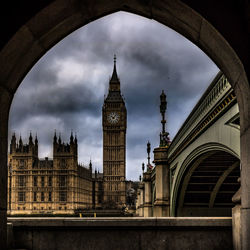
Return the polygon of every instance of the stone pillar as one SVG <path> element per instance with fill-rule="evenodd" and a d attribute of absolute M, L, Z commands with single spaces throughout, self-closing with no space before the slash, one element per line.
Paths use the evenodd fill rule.
<path fill-rule="evenodd" d="M 7 237 L 7 183 L 8 177 L 7 172 L 7 158 L 8 138 L 7 139 L 8 132 L 8 118 L 10 105 L 12 100 L 13 94 L 8 91 L 7 89 L 0 87 L 0 249 L 6 249 Z"/>
<path fill-rule="evenodd" d="M 144 215 L 144 185 L 142 182 L 139 184 L 140 196 L 140 201 L 139 212 L 139 216 L 143 217 Z"/>
<path fill-rule="evenodd" d="M 232 199 L 233 203 L 235 203 L 235 207 L 233 207 L 232 212 L 232 226 L 233 242 L 234 250 L 240 250 L 242 249 L 242 245 L 241 222 L 242 224 L 241 215 L 241 187 L 235 194 Z"/>
<path fill-rule="evenodd" d="M 147 172 L 143 174 L 143 178 L 145 190 L 144 198 L 145 196 L 144 209 L 144 217 L 152 217 L 152 198 L 151 181 L 151 173 L 149 172 Z"/>
<path fill-rule="evenodd" d="M 138 188 L 137 193 L 136 206 L 136 216 L 139 216 L 140 200 L 140 192 Z"/>
<path fill-rule="evenodd" d="M 154 148 L 154 153 L 155 173 L 156 198 L 154 204 L 154 216 L 157 217 L 169 217 L 170 215 L 170 186 L 169 167 L 167 162 L 168 156 L 168 147 L 159 147 L 155 149 Z"/>
<path fill-rule="evenodd" d="M 249 250 L 250 248 L 250 184 L 249 180 L 250 174 L 250 120 L 248 124 L 248 127 L 243 133 L 242 130 L 244 130 L 244 126 L 242 126 L 242 122 L 241 123 L 241 162 L 242 166 L 241 173 L 241 215 L 240 213 L 241 219 L 241 238 L 242 236 L 241 242 L 242 246 L 241 249 L 245 250 Z M 249 120 L 250 111 L 249 111 L 247 120 L 248 119 Z M 248 103 L 249 101 L 250 99 L 248 99 Z M 241 120 L 242 121 L 242 118 L 240 118 Z"/>

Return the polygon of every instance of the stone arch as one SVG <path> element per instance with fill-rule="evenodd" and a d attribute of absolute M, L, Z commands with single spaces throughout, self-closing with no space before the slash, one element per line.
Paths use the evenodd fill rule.
<path fill-rule="evenodd" d="M 24 24 L 23 24 L 6 44 L 0 52 L 0 130 L 0 166 L 7 166 L 7 142 L 8 120 L 10 106 L 16 90 L 24 77 L 30 69 L 43 54 L 55 44 L 67 35 L 76 29 L 98 18 L 121 10 L 126 11 L 146 17 L 157 21 L 172 28 L 190 40 L 204 51 L 218 66 L 225 74 L 234 88 L 239 105 L 241 125 L 241 157 L 243 176 L 250 176 L 250 170 L 249 166 L 250 145 L 249 141 L 250 135 L 249 127 L 250 123 L 250 103 L 249 105 L 250 93 L 249 86 L 244 67 L 238 56 L 229 44 L 211 24 L 203 17 L 181 1 L 125 1 L 121 0 L 113 1 L 71 1 L 55 0 L 40 10 Z M 2 167 L 0 181 L 1 218 L 0 245 L 4 247 L 6 236 L 6 225 L 7 169 Z M 250 208 L 250 197 L 249 187 L 246 180 L 242 178 L 242 205 L 246 208 Z M 246 236 L 250 230 L 250 223 L 248 228 L 244 231 Z"/>
<path fill-rule="evenodd" d="M 177 174 L 174 189 L 172 203 L 172 213 L 176 216 L 221 216 L 225 215 L 229 216 L 229 210 L 232 206 L 231 201 L 227 196 L 226 201 L 231 204 L 226 204 L 219 206 L 215 202 L 218 198 L 219 191 L 223 184 L 234 170 L 235 177 L 233 180 L 233 190 L 223 190 L 224 193 L 228 192 L 231 196 L 238 190 L 240 185 L 237 180 L 240 175 L 240 165 L 239 156 L 232 150 L 218 143 L 208 143 L 199 147 L 189 154 L 180 167 L 180 170 Z M 195 194 L 200 199 L 205 200 L 204 204 L 200 203 L 200 208 L 198 202 L 195 204 L 189 201 L 191 208 L 184 210 L 183 208 L 184 200 L 187 200 L 188 192 L 190 193 L 195 200 Z M 213 166 L 213 162 L 219 157 L 220 161 L 217 160 L 217 166 Z M 197 183 L 191 183 L 192 178 L 196 179 Z M 215 204 L 217 206 L 217 210 L 213 208 Z M 207 180 L 211 181 L 208 185 Z M 205 176 L 200 176 L 201 174 Z"/>
<path fill-rule="evenodd" d="M 194 160 L 199 158 L 200 156 L 208 154 L 210 152 L 219 151 L 223 151 L 228 153 L 236 157 L 236 158 L 240 158 L 240 156 L 235 152 L 222 144 L 216 143 L 206 143 L 202 145 L 201 145 L 191 152 L 186 158 L 183 162 L 179 163 L 180 164 L 179 169 L 179 171 L 175 171 L 174 178 L 173 186 L 172 188 L 173 190 L 171 200 L 171 214 L 172 216 L 176 216 L 176 205 L 178 193 L 181 185 L 181 181 L 183 178 L 183 176 L 186 171 L 188 167 Z"/>

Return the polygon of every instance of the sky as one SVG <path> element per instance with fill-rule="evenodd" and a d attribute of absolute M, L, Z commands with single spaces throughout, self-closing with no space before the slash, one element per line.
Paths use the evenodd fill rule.
<path fill-rule="evenodd" d="M 141 170 L 142 162 L 147 162 L 146 143 L 150 141 L 152 149 L 159 146 L 159 134 L 161 130 L 161 119 L 159 108 L 161 91 L 164 90 L 167 96 L 167 129 L 172 140 L 190 112 L 218 72 L 219 70 L 212 60 L 196 46 L 175 31 L 155 21 L 124 12 L 119 12 L 99 19 L 75 31 L 62 40 L 45 54 L 33 67 L 24 79 L 16 93 L 10 110 L 9 131 L 9 140 L 14 131 L 19 138 L 20 134 L 24 142 L 28 142 L 29 133 L 37 134 L 39 142 L 39 158 L 53 157 L 52 150 L 53 137 L 55 128 L 65 142 L 69 141 L 71 131 L 77 134 L 78 142 L 78 162 L 87 166 L 91 158 L 94 167 L 102 173 L 102 107 L 105 95 L 108 91 L 109 80 L 113 70 L 113 58 L 115 53 L 117 58 L 117 70 L 121 85 L 121 91 L 124 96 L 127 109 L 127 133 L 126 176 L 127 180 L 138 180 Z M 151 151 L 151 161 L 154 155 Z"/>

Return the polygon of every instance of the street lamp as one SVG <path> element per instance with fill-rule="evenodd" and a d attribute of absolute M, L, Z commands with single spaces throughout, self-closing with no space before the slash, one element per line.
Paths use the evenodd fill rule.
<path fill-rule="evenodd" d="M 148 155 L 147 160 L 148 158 L 147 170 L 148 172 L 150 165 L 150 157 L 151 145 L 149 141 L 148 140 L 147 147 L 147 153 Z"/>
<path fill-rule="evenodd" d="M 167 107 L 166 95 L 165 94 L 163 89 L 162 92 L 160 96 L 160 111 L 162 118 L 161 122 L 162 124 L 162 132 L 160 134 L 160 147 L 162 147 L 169 146 L 170 142 L 168 137 L 169 133 L 165 131 L 165 126 L 166 122 L 165 118 L 165 114 Z"/>

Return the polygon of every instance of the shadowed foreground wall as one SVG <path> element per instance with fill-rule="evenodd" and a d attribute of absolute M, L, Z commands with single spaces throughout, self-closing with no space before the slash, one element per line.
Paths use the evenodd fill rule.
<path fill-rule="evenodd" d="M 38 250 L 42 249 L 53 250 L 58 249 L 62 250 L 89 249 L 101 249 L 116 250 L 120 249 L 125 250 L 127 249 L 132 250 L 136 249 L 151 250 L 155 249 L 159 250 L 164 249 L 179 250 L 190 249 L 201 250 L 226 249 L 228 250 L 233 249 L 232 242 L 232 221 L 230 217 L 222 218 L 196 218 L 191 218 L 116 218 L 73 218 L 9 218 L 9 225 L 8 229 L 9 241 L 12 242 L 12 247 Z"/>

